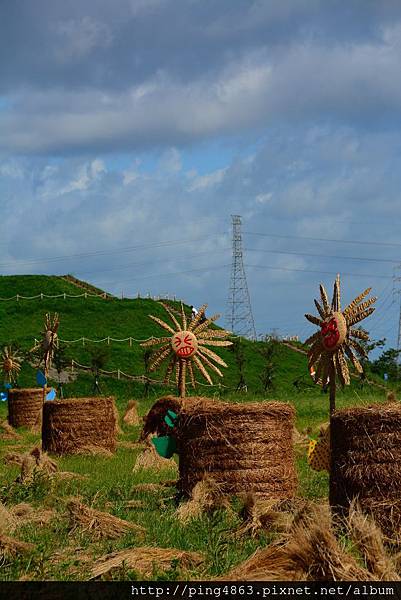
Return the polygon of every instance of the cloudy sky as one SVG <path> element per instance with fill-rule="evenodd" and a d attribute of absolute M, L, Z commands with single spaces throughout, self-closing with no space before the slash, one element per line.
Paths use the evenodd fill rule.
<path fill-rule="evenodd" d="M 320 281 L 331 291 L 336 272 L 342 273 L 343 300 L 347 303 L 370 284 L 379 299 L 377 312 L 365 323 L 374 338 L 386 337 L 390 347 L 397 344 L 401 284 L 394 278 L 401 277 L 401 197 L 401 2 L 369 0 L 151 0 L 18 0 L 0 3 L 0 163 L 1 273 L 74 274 L 116 294 L 174 294 L 191 304 L 209 303 L 211 312 L 226 313 L 231 269 L 231 214 L 241 215 L 245 266 L 257 334 L 277 330 L 280 334 L 305 336 L 311 332 L 303 313 L 313 311 Z"/>

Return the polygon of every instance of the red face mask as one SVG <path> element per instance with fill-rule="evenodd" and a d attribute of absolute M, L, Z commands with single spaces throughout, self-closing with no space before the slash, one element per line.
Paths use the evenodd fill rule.
<path fill-rule="evenodd" d="M 179 358 L 189 358 L 197 351 L 198 345 L 197 339 L 193 333 L 188 331 L 182 331 L 175 334 L 171 339 L 171 344 L 174 351 Z"/>
<path fill-rule="evenodd" d="M 324 347 L 329 350 L 334 349 L 338 342 L 340 338 L 340 334 L 337 321 L 335 317 L 333 317 L 329 320 L 324 322 L 321 326 L 321 332 L 323 344 Z"/>

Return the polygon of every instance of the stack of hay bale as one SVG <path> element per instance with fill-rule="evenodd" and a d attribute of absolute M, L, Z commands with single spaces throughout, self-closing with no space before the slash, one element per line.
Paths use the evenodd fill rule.
<path fill-rule="evenodd" d="M 294 496 L 297 484 L 292 438 L 294 415 L 294 408 L 288 404 L 276 402 L 244 403 L 240 404 L 226 403 L 200 397 L 191 397 L 180 399 L 169 397 L 159 400 L 152 408 L 145 422 L 144 435 L 156 432 L 164 435 L 163 416 L 169 408 L 179 413 L 179 421 L 175 433 L 179 456 L 179 474 L 178 489 L 184 495 L 189 497 L 196 483 L 206 477 L 212 477 L 221 487 L 225 494 L 233 494 L 252 491 L 259 497 L 282 499 Z"/>
<path fill-rule="evenodd" d="M 346 513 L 352 500 L 357 499 L 363 511 L 371 513 L 384 531 L 390 534 L 401 527 L 401 407 L 397 402 L 388 404 L 339 410 L 334 413 L 331 420 L 332 439 L 336 441 L 332 445 L 330 489 L 330 504 L 341 512 Z"/>

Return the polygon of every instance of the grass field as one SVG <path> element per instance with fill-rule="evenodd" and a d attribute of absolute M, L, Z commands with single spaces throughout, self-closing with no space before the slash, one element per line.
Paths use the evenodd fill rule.
<path fill-rule="evenodd" d="M 39 526 L 37 522 L 20 522 L 13 534 L 19 541 L 35 544 L 28 552 L 12 557 L 3 557 L 0 580 L 82 580 L 90 578 L 92 562 L 107 553 L 139 546 L 171 548 L 200 553 L 205 557 L 202 567 L 182 571 L 178 562 L 173 562 L 168 570 L 161 572 L 155 564 L 147 579 L 171 579 L 212 578 L 223 574 L 249 556 L 259 547 L 269 544 L 277 534 L 263 531 L 256 538 L 249 535 L 233 536 L 241 524 L 241 500 L 232 499 L 232 510 L 219 510 L 202 516 L 183 526 L 177 518 L 174 481 L 176 477 L 174 470 L 161 473 L 149 471 L 133 473 L 132 469 L 140 449 L 129 448 L 126 443 L 137 442 L 140 427 L 123 424 L 117 452 L 113 457 L 87 456 L 70 456 L 56 459 L 59 470 L 73 472 L 86 478 L 62 480 L 57 477 L 37 476 L 24 485 L 15 481 L 21 471 L 19 466 L 6 464 L 3 457 L 10 452 L 24 453 L 40 442 L 40 437 L 23 430 L 15 440 L 0 438 L 0 500 L 8 509 L 20 503 L 28 503 L 36 509 L 53 511 L 51 520 Z M 59 299 L 0 303 L 0 343 L 17 342 L 26 349 L 41 332 L 45 311 L 58 312 L 61 318 L 60 337 L 71 340 L 83 336 L 101 338 L 109 335 L 118 338 L 130 336 L 143 339 L 160 333 L 146 315 L 150 313 L 165 317 L 164 308 L 152 300 Z M 234 392 L 239 376 L 232 353 L 223 348 L 221 354 L 229 365 L 223 387 L 201 387 L 196 393 L 232 402 L 264 401 L 273 399 L 292 403 L 296 410 L 296 427 L 315 436 L 320 424 L 328 419 L 328 396 L 315 387 L 308 387 L 309 381 L 305 376 L 305 388 L 299 392 L 292 382 L 307 373 L 305 356 L 281 345 L 275 357 L 275 389 L 264 394 L 259 378 L 262 360 L 257 350 L 258 344 L 244 340 L 244 348 L 246 360 L 245 375 L 249 393 Z M 79 497 L 83 503 L 145 527 L 144 536 L 129 532 L 114 540 L 94 540 L 90 532 L 71 528 L 67 505 L 70 497 Z M 144 415 L 157 398 L 173 390 L 154 385 L 145 398 L 143 384 L 103 376 L 101 383 L 103 395 L 113 395 L 121 418 L 130 399 L 138 400 L 140 415 Z M 0 277 L 0 297 L 41 293 L 81 293 L 74 286 L 60 279 L 33 276 L 25 278 Z M 296 453 L 299 482 L 298 497 L 313 499 L 328 498 L 328 474 L 314 472 L 307 466 L 305 450 Z M 107 369 L 120 368 L 130 373 L 143 374 L 142 349 L 136 343 L 132 347 L 112 344 Z M 368 386 L 361 389 L 357 381 L 348 388 L 338 393 L 337 407 L 385 401 L 385 390 Z M 64 387 L 64 397 L 92 395 L 93 380 L 89 373 L 80 373 L 78 378 Z M 124 566 L 112 573 L 114 579 L 144 579 L 143 575 Z M 35 369 L 25 364 L 20 379 L 21 387 L 34 385 Z M 86 347 L 76 345 L 67 350 L 75 360 L 85 363 L 89 360 Z M 137 483 L 171 482 L 156 492 L 134 491 Z M 143 506 L 128 509 L 125 505 L 130 500 L 142 500 Z M 7 419 L 6 403 L 0 403 L 0 420 Z"/>

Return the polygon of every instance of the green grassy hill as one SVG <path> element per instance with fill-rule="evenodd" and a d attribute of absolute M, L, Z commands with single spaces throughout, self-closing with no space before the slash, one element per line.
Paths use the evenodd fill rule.
<path fill-rule="evenodd" d="M 168 315 L 160 303 L 150 299 L 126 299 L 90 297 L 71 298 L 67 295 L 77 296 L 83 293 L 83 289 L 60 277 L 28 275 L 24 276 L 0 276 L 0 299 L 18 296 L 55 295 L 64 294 L 68 297 L 9 300 L 0 300 L 0 347 L 13 343 L 26 350 L 33 347 L 35 338 L 40 338 L 46 312 L 57 312 L 60 317 L 59 337 L 63 340 L 74 340 L 83 337 L 97 340 L 108 337 L 119 339 L 130 337 L 141 340 L 166 334 L 163 330 L 147 316 L 152 314 L 169 321 Z M 214 378 L 215 386 L 209 387 L 198 375 L 198 381 L 204 383 L 195 390 L 198 395 L 217 395 L 240 401 L 267 398 L 287 399 L 294 402 L 301 415 L 306 404 L 300 398 L 308 398 L 307 405 L 315 405 L 325 418 L 328 403 L 318 388 L 312 385 L 308 373 L 305 355 L 280 344 L 274 358 L 275 368 L 275 388 L 268 392 L 264 392 L 260 377 L 264 362 L 259 352 L 262 342 L 253 342 L 241 339 L 245 360 L 244 372 L 248 393 L 238 393 L 239 371 L 233 352 L 225 347 L 217 350 L 229 367 L 224 370 L 224 379 Z M 102 346 L 110 352 L 104 369 L 110 371 L 119 369 L 127 374 L 138 376 L 144 373 L 144 353 L 139 341 L 116 342 L 93 344 L 83 342 L 67 345 L 66 356 L 84 365 L 90 365 L 90 350 Z M 144 394 L 144 384 L 111 377 L 101 377 L 102 393 L 111 393 L 117 397 L 117 401 L 132 397 L 141 398 Z M 65 395 L 86 395 L 92 392 L 92 375 L 83 371 L 75 382 L 68 384 L 65 389 Z M 382 391 L 368 389 L 360 390 L 359 384 L 354 382 L 348 389 L 338 394 L 339 403 L 353 401 L 367 394 L 384 395 Z M 25 364 L 18 383 L 22 386 L 35 386 L 35 370 Z M 160 385 L 153 385 L 150 391 L 149 401 L 166 392 L 175 393 L 175 387 L 165 388 Z M 163 379 L 163 372 L 155 372 L 151 377 L 158 380 Z M 190 307 L 184 307 L 189 315 Z"/>

